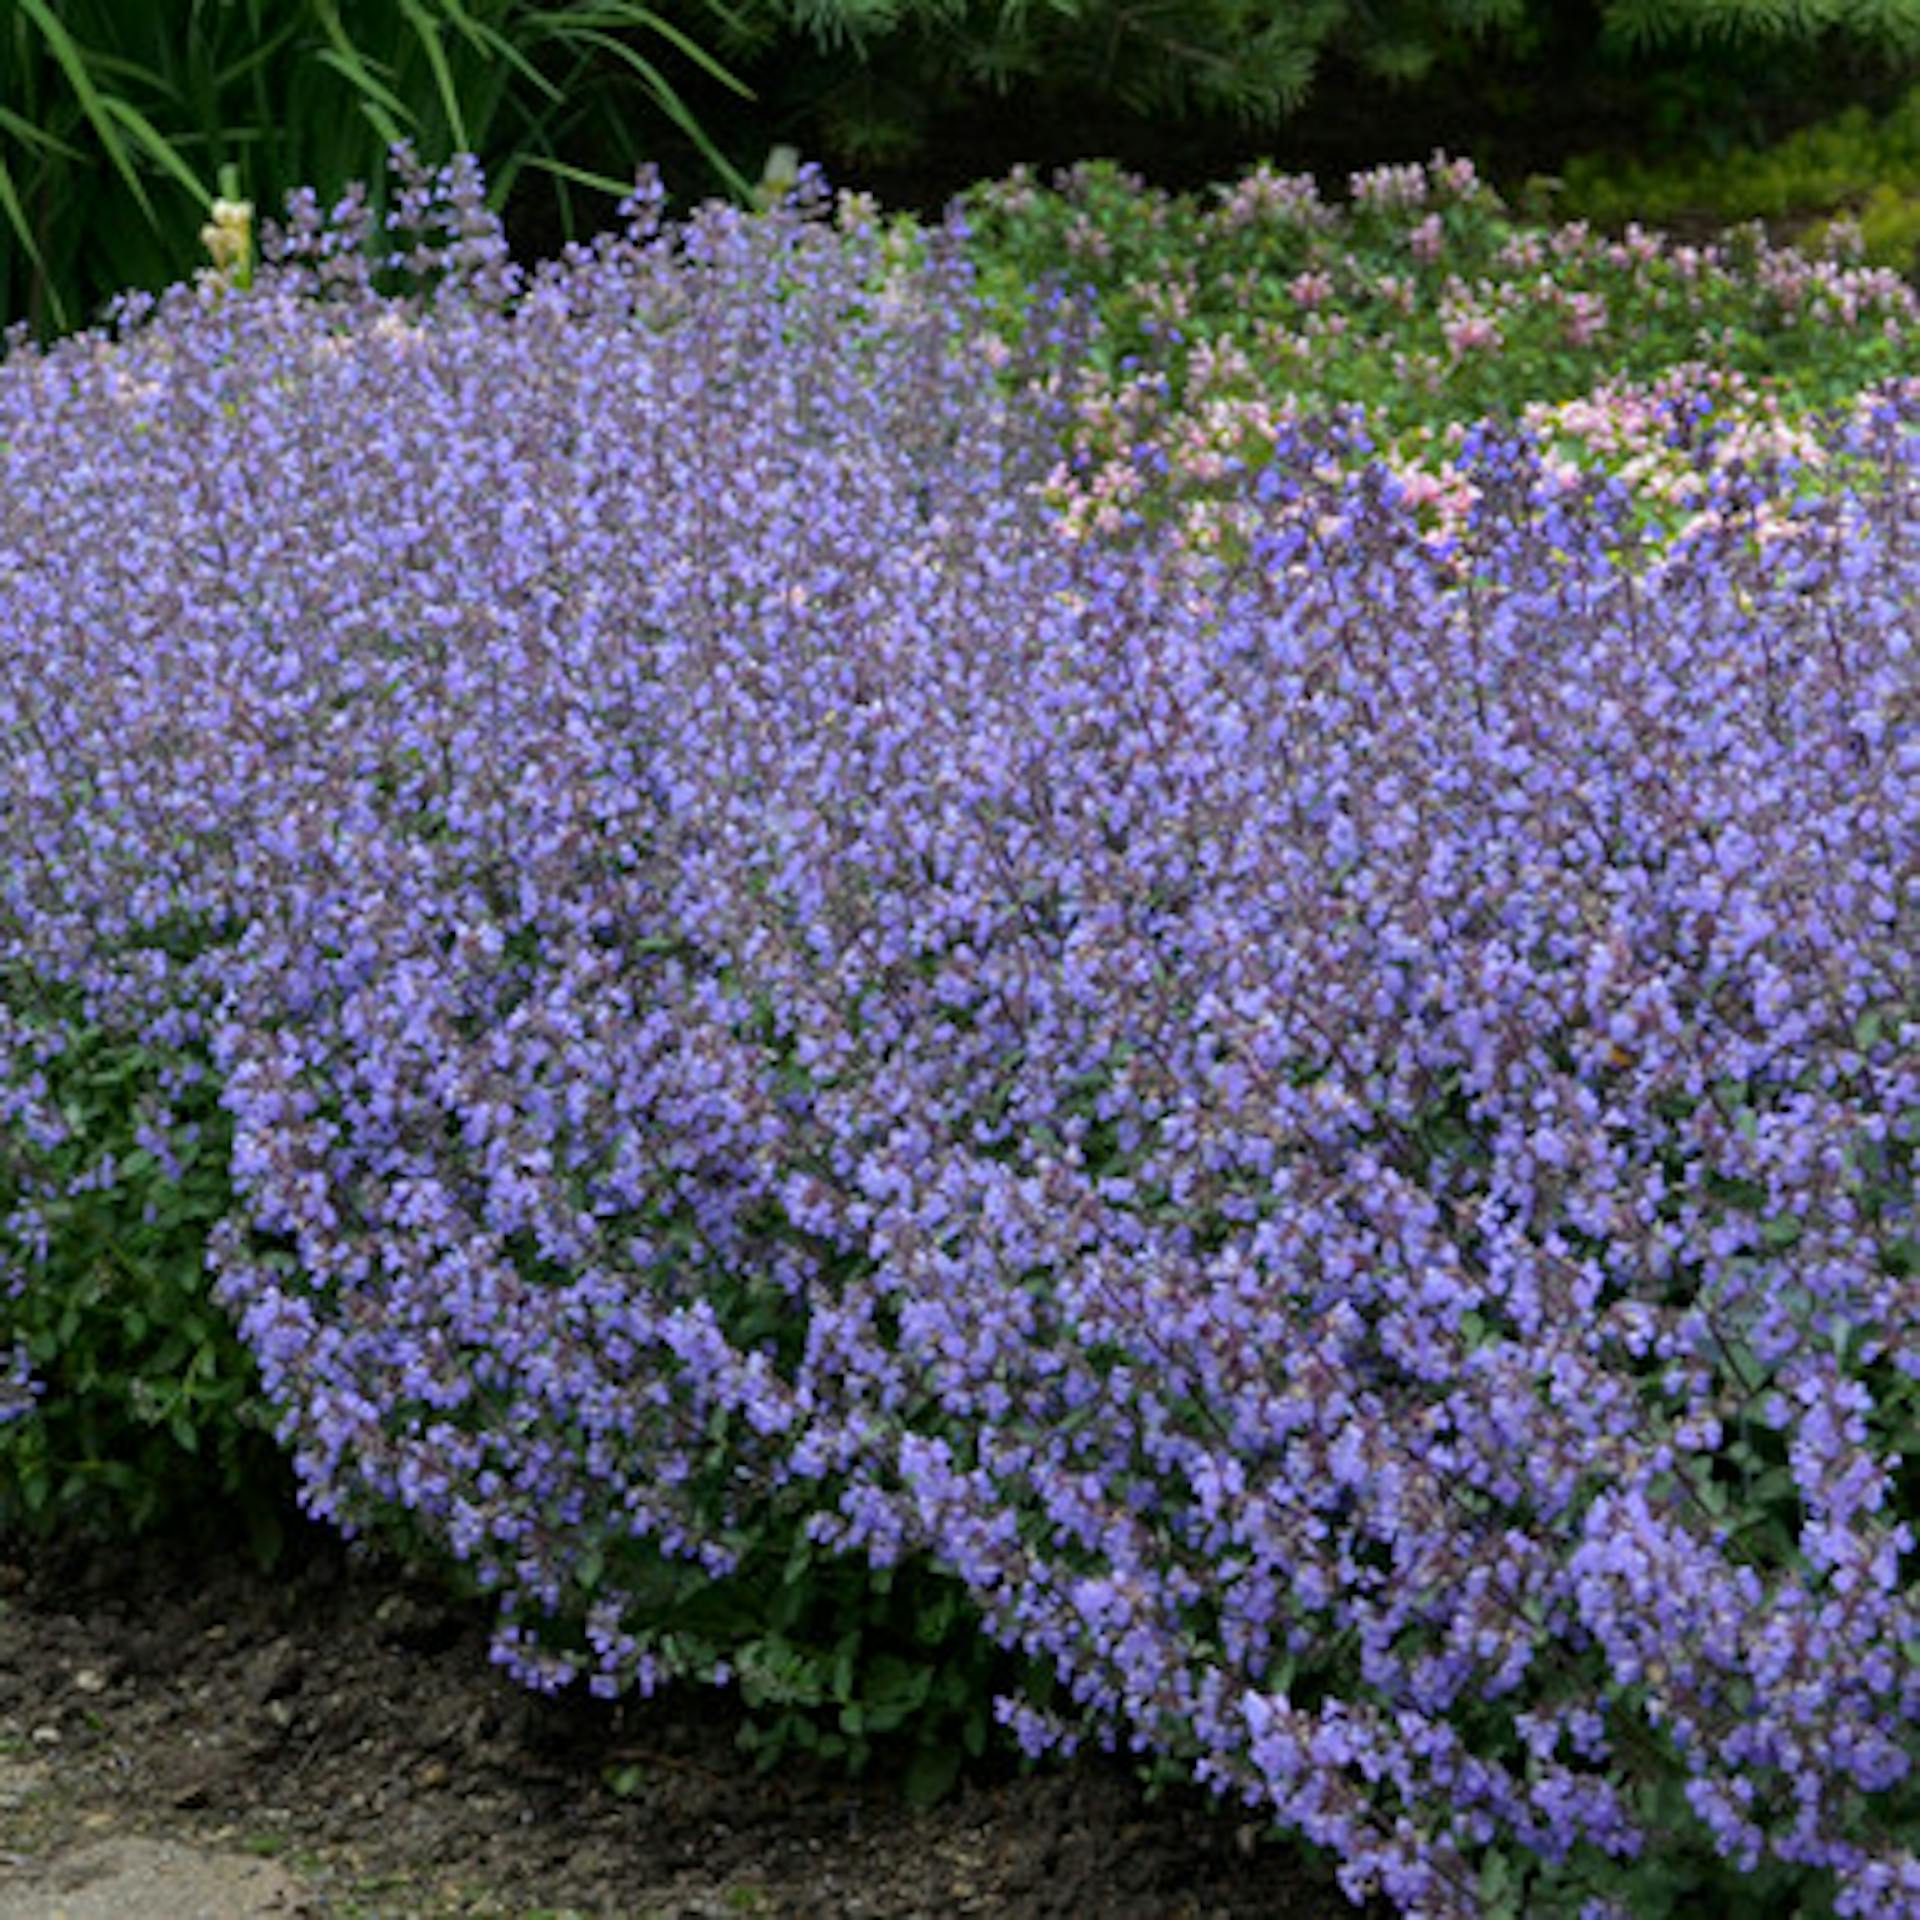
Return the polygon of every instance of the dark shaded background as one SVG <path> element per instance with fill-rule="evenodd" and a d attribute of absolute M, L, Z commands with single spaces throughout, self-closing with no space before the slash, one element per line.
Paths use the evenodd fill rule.
<path fill-rule="evenodd" d="M 919 150 L 891 155 L 860 151 L 843 133 L 865 104 L 878 114 L 901 111 L 913 49 L 879 44 L 864 72 L 850 59 L 783 47 L 775 57 L 737 69 L 760 97 L 749 109 L 717 87 L 688 87 L 687 99 L 741 170 L 757 178 L 774 142 L 824 165 L 833 184 L 875 192 L 884 206 L 933 216 L 962 188 L 1025 161 L 1045 172 L 1096 156 L 1116 160 L 1174 191 L 1234 177 L 1258 160 L 1320 176 L 1324 188 L 1339 189 L 1352 171 L 1388 162 L 1423 160 L 1436 149 L 1472 157 L 1485 175 L 1510 194 L 1535 175 L 1552 176 L 1570 155 L 1597 151 L 1645 161 L 1762 145 L 1853 105 L 1888 111 L 1920 77 L 1920 63 L 1878 58 L 1835 36 L 1790 55 L 1717 41 L 1631 53 L 1602 51 L 1598 6 L 1571 0 L 1547 9 L 1538 44 L 1524 51 L 1499 41 L 1453 53 L 1417 85 L 1391 86 L 1337 58 L 1321 66 L 1306 107 L 1277 128 L 1250 127 L 1219 118 L 1178 121 L 1131 112 L 1111 95 L 1033 86 L 950 104 L 921 104 Z M 548 182 L 531 178 L 507 215 L 521 257 L 550 253 L 562 231 Z M 660 159 L 677 204 L 705 196 L 704 167 L 688 145 L 670 137 L 660 143 Z"/>

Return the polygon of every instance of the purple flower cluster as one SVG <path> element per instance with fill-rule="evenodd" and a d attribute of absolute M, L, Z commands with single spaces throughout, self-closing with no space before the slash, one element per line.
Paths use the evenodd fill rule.
<path fill-rule="evenodd" d="M 24 1346 L 17 1343 L 8 1357 L 7 1372 L 0 1378 L 0 1423 L 21 1418 L 32 1412 L 41 1385 L 33 1375 L 31 1357 Z"/>
<path fill-rule="evenodd" d="M 407 205 L 433 300 L 385 293 L 351 241 L 364 217 L 301 206 L 251 288 L 181 289 L 123 333 L 13 355 L 0 376 L 0 967 L 84 989 L 98 1018 L 213 1048 L 235 1124 L 236 1211 L 214 1248 L 219 1291 L 258 1357 L 312 1510 L 351 1529 L 403 1507 L 501 1594 L 500 1657 L 534 1686 L 650 1684 L 673 1667 L 617 1570 L 635 1540 L 724 1572 L 753 1513 L 795 1502 L 822 1543 L 956 1569 L 1000 1637 L 1057 1664 L 1069 1710 L 1007 1709 L 1030 1745 L 1091 1734 L 1152 1747 L 1337 1852 L 1346 1884 L 1426 1914 L 1470 1913 L 1489 1846 L 1556 1863 L 1655 1849 L 1672 1780 L 1715 1850 L 1831 1871 L 1843 1912 L 1914 1913 L 1919 1864 L 1881 1798 L 1909 1785 L 1920 1707 L 1908 1476 L 1920 1443 L 1912 1173 L 1920 1084 L 1920 715 L 1913 638 L 1920 405 L 1898 396 L 1843 429 L 1881 485 L 1802 501 L 1778 538 L 1750 537 L 1764 476 L 1703 463 L 1715 515 L 1637 563 L 1621 485 L 1551 473 L 1525 438 L 1470 434 L 1458 458 L 1476 493 L 1447 553 L 1340 425 L 1282 427 L 1247 555 L 1215 564 L 1156 539 L 1062 541 L 1040 499 L 1057 421 L 999 377 L 952 249 L 911 262 L 866 223 L 710 210 L 517 273 L 454 169 Z M 9 1029 L 0 1080 L 30 1084 L 36 1060 Z"/>

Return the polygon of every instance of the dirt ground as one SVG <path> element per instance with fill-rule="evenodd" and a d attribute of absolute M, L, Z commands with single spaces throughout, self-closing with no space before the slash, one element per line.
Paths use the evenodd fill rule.
<path fill-rule="evenodd" d="M 1071 1916 L 1073 1920 L 1329 1920 L 1354 1914 L 1322 1869 L 1195 1796 L 1149 1801 L 1124 1764 L 1095 1760 L 1024 1778 L 1005 1761 L 979 1768 L 945 1804 L 916 1814 L 888 1786 L 783 1770 L 763 1778 L 733 1744 L 738 1722 L 725 1696 L 692 1692 L 616 1706 L 534 1698 L 488 1667 L 485 1619 L 314 1531 L 274 1577 L 157 1548 L 105 1553 L 0 1548 L 0 1920 L 245 1920 L 273 1914 L 324 1920 L 699 1916 Z"/>

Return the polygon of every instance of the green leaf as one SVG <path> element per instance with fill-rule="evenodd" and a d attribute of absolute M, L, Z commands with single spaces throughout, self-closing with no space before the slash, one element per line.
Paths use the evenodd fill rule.
<path fill-rule="evenodd" d="M 958 1604 L 955 1590 L 950 1586 L 943 1586 L 929 1599 L 922 1602 L 916 1611 L 915 1636 L 920 1643 L 927 1646 L 938 1646 L 947 1638 L 953 1627 Z"/>
<path fill-rule="evenodd" d="M 903 1784 L 903 1792 L 909 1804 L 916 1808 L 927 1808 L 937 1803 L 951 1791 L 959 1775 L 962 1755 L 956 1747 L 944 1745 L 922 1745 L 917 1749 L 908 1765 Z"/>
<path fill-rule="evenodd" d="M 1488 1917 L 1518 1914 L 1520 1891 L 1511 1859 L 1502 1851 L 1492 1850 L 1484 1859 L 1479 1879 L 1479 1911 Z"/>
<path fill-rule="evenodd" d="M 855 1629 L 842 1637 L 835 1651 L 831 1673 L 831 1693 L 833 1698 L 844 1701 L 851 1699 L 861 1636 L 859 1630 Z"/>
<path fill-rule="evenodd" d="M 816 1548 L 804 1529 L 797 1529 L 782 1576 L 783 1584 L 791 1586 L 803 1580 L 812 1569 Z"/>
<path fill-rule="evenodd" d="M 244 1501 L 243 1511 L 251 1555 L 256 1565 L 264 1571 L 271 1571 L 279 1563 L 285 1544 L 285 1530 L 279 1510 L 269 1500 L 249 1498 Z"/>
<path fill-rule="evenodd" d="M 928 1665 L 908 1662 L 896 1655 L 886 1654 L 873 1661 L 867 1672 L 866 1700 L 876 1714 L 885 1714 L 897 1721 L 921 1705 L 930 1691 L 933 1673 Z"/>

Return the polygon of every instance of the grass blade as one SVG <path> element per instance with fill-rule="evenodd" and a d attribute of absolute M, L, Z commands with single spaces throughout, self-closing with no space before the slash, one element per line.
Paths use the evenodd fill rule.
<path fill-rule="evenodd" d="M 408 137 L 406 132 L 392 117 L 380 103 L 363 95 L 357 102 L 362 114 L 368 121 L 383 144 L 389 150 L 404 143 Z"/>
<path fill-rule="evenodd" d="M 564 100 L 564 93 L 526 57 L 515 44 L 490 23 L 477 19 L 456 0 L 438 0 L 445 16 L 479 52 L 486 53 L 513 67 L 532 85 L 557 105 Z"/>
<path fill-rule="evenodd" d="M 633 181 L 624 181 L 545 156 L 529 154 L 525 157 L 524 164 L 572 182 L 604 193 L 616 199 L 624 198 L 633 191 Z"/>
<path fill-rule="evenodd" d="M 212 83 L 216 95 L 222 95 L 258 69 L 269 66 L 297 29 L 297 23 L 289 23 L 285 28 L 269 37 L 261 37 L 229 65 L 214 71 Z"/>
<path fill-rule="evenodd" d="M 415 123 L 415 115 L 408 105 L 376 74 L 374 66 L 347 35 L 330 0 L 315 0 L 315 13 L 331 45 L 314 56 L 342 76 L 360 94 L 362 107 L 373 120 L 372 105 L 377 105 L 394 122 Z M 375 127 L 383 125 L 376 118 Z"/>
<path fill-rule="evenodd" d="M 45 129 L 34 124 L 4 106 L 0 106 L 0 130 L 9 133 L 22 145 L 44 153 L 53 154 L 72 163 L 84 163 L 87 157 L 83 150 L 69 145 Z"/>
<path fill-rule="evenodd" d="M 177 150 L 142 113 L 117 96 L 106 96 L 103 101 L 104 108 L 124 125 L 157 166 L 168 173 L 203 207 L 210 204 L 213 196 L 211 190 L 191 169 Z"/>
<path fill-rule="evenodd" d="M 10 169 L 4 158 L 0 158 L 0 207 L 17 236 L 38 277 L 38 283 L 49 300 L 56 326 L 64 331 L 68 323 L 64 303 L 49 273 L 35 233 L 28 219 Z"/>
<path fill-rule="evenodd" d="M 722 154 L 658 68 L 632 48 L 612 35 L 590 28 L 573 36 L 597 46 L 629 66 L 645 81 L 657 106 L 692 142 L 732 193 L 743 200 L 752 198 L 753 186 Z"/>
<path fill-rule="evenodd" d="M 675 24 L 646 6 L 615 3 L 573 9 L 550 17 L 556 25 L 563 21 L 576 30 L 599 33 L 602 43 L 614 47 L 633 64 L 642 58 L 622 42 L 610 38 L 609 30 L 637 30 L 651 33 L 668 42 L 709 76 L 745 100 L 755 100 L 755 92 Z"/>
<path fill-rule="evenodd" d="M 460 96 L 435 23 L 415 0 L 400 0 L 401 11 L 411 27 L 432 72 L 441 107 L 457 152 L 473 152 Z"/>
<path fill-rule="evenodd" d="M 61 20 L 43 0 L 14 0 L 22 13 L 39 29 L 46 48 L 68 82 L 110 161 L 122 176 L 150 224 L 157 224 L 155 213 L 106 102 L 95 83 L 83 53 Z"/>

